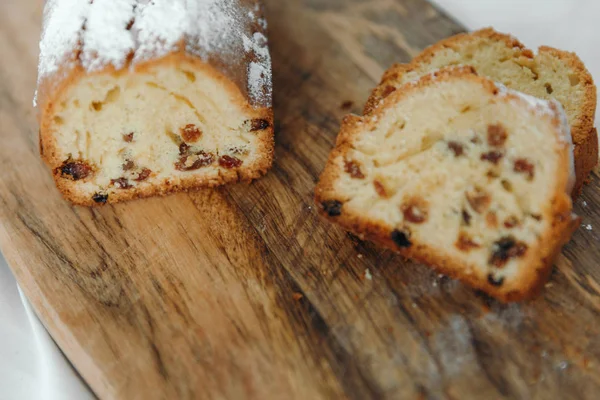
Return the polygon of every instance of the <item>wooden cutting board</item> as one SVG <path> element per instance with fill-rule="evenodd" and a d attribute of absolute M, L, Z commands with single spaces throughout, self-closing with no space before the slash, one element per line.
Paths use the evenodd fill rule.
<path fill-rule="evenodd" d="M 576 207 L 585 225 L 567 246 L 541 299 L 525 304 L 503 306 L 459 284 L 347 234 L 318 218 L 312 201 L 314 185 L 333 144 L 341 118 L 347 111 L 359 112 L 369 92 L 392 62 L 407 61 L 424 47 L 462 29 L 423 0 L 267 0 L 274 69 L 277 134 L 276 164 L 268 176 L 254 184 L 146 200 L 98 209 L 74 208 L 62 201 L 38 155 L 35 113 L 30 104 L 35 86 L 38 39 L 42 4 L 41 0 L 1 0 L 0 15 L 0 245 L 21 286 L 57 343 L 100 399 L 134 399 L 249 398 L 253 399 L 388 398 L 485 398 L 597 398 L 600 385 L 600 179 L 596 172 Z"/>

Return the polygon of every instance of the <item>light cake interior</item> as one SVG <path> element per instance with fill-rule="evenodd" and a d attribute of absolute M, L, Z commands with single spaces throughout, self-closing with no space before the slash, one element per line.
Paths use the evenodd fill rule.
<path fill-rule="evenodd" d="M 556 126 L 556 116 L 563 110 L 550 108 L 549 103 L 502 92 L 494 95 L 481 83 L 466 78 L 439 82 L 419 90 L 414 90 L 395 105 L 381 107 L 368 117 L 348 122 L 356 130 L 348 135 L 348 152 L 334 160 L 336 173 L 328 199 L 323 206 L 330 216 L 349 215 L 393 231 L 392 238 L 398 247 L 409 247 L 416 243 L 432 250 L 441 258 L 455 260 L 465 274 L 474 274 L 487 278 L 491 284 L 499 286 L 526 266 L 538 249 L 552 223 L 552 200 L 558 190 L 568 190 L 569 164 L 560 158 L 569 146 L 568 128 Z"/>
<path fill-rule="evenodd" d="M 125 71 L 84 75 L 74 84 L 67 87 L 55 104 L 50 125 L 53 136 L 48 157 L 54 161 L 55 175 L 97 203 L 104 203 L 111 194 L 121 195 L 126 191 L 150 191 L 167 186 L 209 186 L 240 177 L 255 178 L 269 157 L 264 131 L 271 128 L 270 115 L 252 109 L 235 85 L 208 66 L 199 67 L 195 62 L 163 62 L 150 65 L 133 72 Z"/>

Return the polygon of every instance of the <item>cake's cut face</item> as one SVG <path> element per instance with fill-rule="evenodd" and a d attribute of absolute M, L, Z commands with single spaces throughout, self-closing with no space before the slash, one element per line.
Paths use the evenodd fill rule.
<path fill-rule="evenodd" d="M 501 298 L 517 297 L 531 290 L 546 267 L 547 259 L 561 245 L 571 220 L 571 206 L 568 194 L 571 184 L 570 136 L 561 106 L 521 96 L 461 69 L 441 72 L 438 77 L 430 76 L 389 96 L 381 107 L 367 117 L 348 117 L 317 190 L 317 201 L 328 217 L 360 235 L 381 242 L 406 255 L 436 266 L 443 272 L 462 279 Z"/>
<path fill-rule="evenodd" d="M 542 99 L 559 101 L 565 110 L 576 148 L 577 168 L 577 192 L 597 162 L 598 154 L 598 142 L 597 135 L 593 128 L 596 105 L 596 90 L 591 76 L 583 64 L 575 54 L 546 47 L 542 47 L 536 56 L 513 37 L 498 33 L 489 28 L 472 34 L 464 34 L 448 39 L 430 47 L 409 64 L 393 66 L 386 74 L 380 85 L 374 91 L 364 111 L 369 112 L 376 108 L 382 99 L 404 84 L 415 80 L 438 69 L 450 66 L 463 65 L 473 66 L 479 75 L 488 77 L 513 89 Z"/>
<path fill-rule="evenodd" d="M 36 100 L 39 109 L 41 154 L 52 170 L 57 187 L 68 200 L 78 205 L 99 205 L 178 191 L 252 180 L 263 176 L 272 165 L 274 145 L 272 105 L 272 74 L 265 20 L 260 0 L 170 0 L 158 1 L 136 0 L 105 0 L 101 1 L 47 0 L 44 9 L 44 21 L 40 46 L 38 85 Z"/>
<path fill-rule="evenodd" d="M 81 75 L 56 98 L 46 130 L 53 133 L 43 143 L 44 156 L 51 160 L 55 176 L 60 186 L 77 196 L 80 203 L 87 199 L 96 203 L 139 196 L 156 190 L 166 192 L 174 189 L 198 186 L 212 186 L 238 180 L 250 180 L 261 176 L 270 164 L 272 124 L 270 112 L 256 110 L 250 107 L 236 86 L 212 68 L 193 60 L 171 57 L 137 69 L 134 73 L 126 71 Z"/>

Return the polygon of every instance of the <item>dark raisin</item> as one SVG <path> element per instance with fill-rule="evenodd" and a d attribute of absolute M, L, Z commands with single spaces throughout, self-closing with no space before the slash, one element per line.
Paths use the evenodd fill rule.
<path fill-rule="evenodd" d="M 131 19 L 130 20 L 126 26 L 126 30 L 131 30 L 135 22 L 135 19 L 133 18 Z"/>
<path fill-rule="evenodd" d="M 179 161 L 175 164 L 175 168 L 180 171 L 190 171 L 199 169 L 206 166 L 211 165 L 214 161 L 214 156 L 210 153 L 206 153 L 202 151 L 197 152 L 197 153 L 180 157 Z"/>
<path fill-rule="evenodd" d="M 465 226 L 470 226 L 472 216 L 471 218 L 471 216 L 464 208 L 462 211 L 462 218 Z"/>
<path fill-rule="evenodd" d="M 134 133 L 132 131 L 131 133 L 125 134 L 123 136 L 123 140 L 128 143 L 134 142 L 133 141 L 134 137 Z"/>
<path fill-rule="evenodd" d="M 535 172 L 535 166 L 527 161 L 526 159 L 519 159 L 515 161 L 514 166 L 514 171 L 518 173 L 523 173 L 527 175 L 528 180 L 532 180 L 534 178 Z"/>
<path fill-rule="evenodd" d="M 464 148 L 462 144 L 458 142 L 454 141 L 449 141 L 448 144 L 449 149 L 452 150 L 456 158 L 464 154 Z"/>
<path fill-rule="evenodd" d="M 489 195 L 485 192 L 480 189 L 475 189 L 475 191 L 466 193 L 466 198 L 472 209 L 478 213 L 481 213 L 487 209 L 491 203 L 491 199 Z"/>
<path fill-rule="evenodd" d="M 243 164 L 243 161 L 235 157 L 227 156 L 229 155 L 225 155 L 219 158 L 219 165 L 224 168 L 231 169 L 239 167 Z"/>
<path fill-rule="evenodd" d="M 129 171 L 135 168 L 135 163 L 131 160 L 126 160 L 122 167 L 124 171 Z"/>
<path fill-rule="evenodd" d="M 336 217 L 341 215 L 342 213 L 342 209 L 343 205 L 340 201 L 334 200 L 329 200 L 322 203 L 323 210 L 331 217 Z"/>
<path fill-rule="evenodd" d="M 396 88 L 390 85 L 387 85 L 384 90 L 383 89 L 382 96 L 383 98 L 387 97 L 391 94 L 397 90 Z"/>
<path fill-rule="evenodd" d="M 143 168 L 141 172 L 140 172 L 138 176 L 135 180 L 139 182 L 141 182 L 147 180 L 150 176 L 152 172 L 151 170 L 147 168 Z"/>
<path fill-rule="evenodd" d="M 189 124 L 184 127 L 180 129 L 180 132 L 181 136 L 185 142 L 190 143 L 197 142 L 200 138 L 202 136 L 202 132 L 196 125 L 192 124 Z"/>
<path fill-rule="evenodd" d="M 344 110 L 348 111 L 349 110 L 353 107 L 354 103 L 355 102 L 348 100 L 350 101 L 346 101 L 341 104 L 341 109 Z"/>
<path fill-rule="evenodd" d="M 420 206 L 417 202 L 413 202 L 403 206 L 402 209 L 405 220 L 412 223 L 420 224 L 426 221 L 428 216 L 427 210 L 425 208 L 422 204 Z"/>
<path fill-rule="evenodd" d="M 388 194 L 384 185 L 380 182 L 376 180 L 374 180 L 373 184 L 376 192 L 380 197 L 387 198 L 388 196 Z"/>
<path fill-rule="evenodd" d="M 500 124 L 494 125 L 489 125 L 487 134 L 488 142 L 490 146 L 499 147 L 503 146 L 506 141 L 508 136 L 506 131 L 504 127 Z"/>
<path fill-rule="evenodd" d="M 181 143 L 179 147 L 179 154 L 182 155 L 187 155 L 189 154 L 190 146 L 189 146 L 185 143 Z"/>
<path fill-rule="evenodd" d="M 504 278 L 502 277 L 497 277 L 492 274 L 489 274 L 487 280 L 488 278 L 488 283 L 492 285 L 493 286 L 498 287 L 502 286 L 504 282 Z"/>
<path fill-rule="evenodd" d="M 92 196 L 92 199 L 95 203 L 100 204 L 106 204 L 108 200 L 108 195 L 106 194 L 97 193 Z"/>
<path fill-rule="evenodd" d="M 93 171 L 92 167 L 88 163 L 81 161 L 72 161 L 68 160 L 60 167 L 60 171 L 63 176 L 67 176 L 76 181 L 87 178 Z"/>
<path fill-rule="evenodd" d="M 407 233 L 404 232 L 396 229 L 391 234 L 391 238 L 392 240 L 398 247 L 403 248 L 408 248 L 412 246 L 412 244 Z"/>
<path fill-rule="evenodd" d="M 345 161 L 345 172 L 349 174 L 352 178 L 359 179 L 364 179 L 365 177 L 361 170 L 360 164 L 354 161 Z"/>
<path fill-rule="evenodd" d="M 503 153 L 496 151 L 490 151 L 490 152 L 482 154 L 481 156 L 481 160 L 483 161 L 487 161 L 492 163 L 496 166 L 503 157 Z"/>
<path fill-rule="evenodd" d="M 250 121 L 250 130 L 251 132 L 260 131 L 264 130 L 270 127 L 270 122 L 264 119 L 254 119 Z"/>
<path fill-rule="evenodd" d="M 460 232 L 457 240 L 455 244 L 456 247 L 460 250 L 464 252 L 468 252 L 472 250 L 473 249 L 478 248 L 481 246 L 473 240 L 468 234 L 464 232 Z"/>
<path fill-rule="evenodd" d="M 489 262 L 494 266 L 501 269 L 510 259 L 523 257 L 526 254 L 528 247 L 525 243 L 518 241 L 512 236 L 508 236 L 502 238 L 494 243 L 493 252 Z"/>
<path fill-rule="evenodd" d="M 132 187 L 132 186 L 126 178 L 122 177 L 120 178 L 111 180 L 111 184 L 116 187 L 120 189 L 128 189 Z"/>

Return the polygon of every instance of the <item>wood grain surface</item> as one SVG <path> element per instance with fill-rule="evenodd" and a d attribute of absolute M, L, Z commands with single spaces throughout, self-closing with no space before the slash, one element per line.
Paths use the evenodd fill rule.
<path fill-rule="evenodd" d="M 274 71 L 277 130 L 276 165 L 267 177 L 251 185 L 151 199 L 98 209 L 74 208 L 62 201 L 37 153 L 35 110 L 30 106 L 35 84 L 38 39 L 42 4 L 41 0 L 1 0 L 0 9 L 0 247 L 20 283 L 48 330 L 100 399 L 247 398 L 251 399 L 394 398 L 402 399 L 597 398 L 600 385 L 600 179 L 596 172 L 576 207 L 585 224 L 567 246 L 542 297 L 526 304 L 503 306 L 459 284 L 347 234 L 317 218 L 312 200 L 314 187 L 345 112 L 360 112 L 369 92 L 392 61 L 407 61 L 425 46 L 462 30 L 423 0 L 267 0 Z"/>

